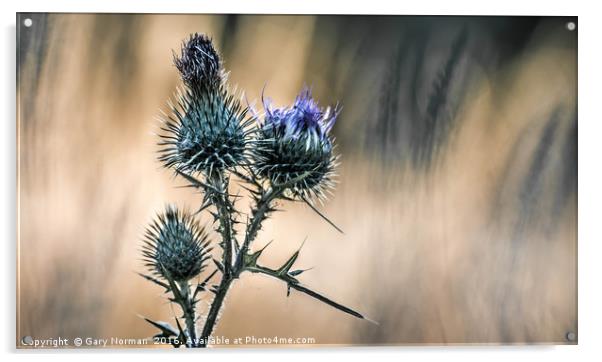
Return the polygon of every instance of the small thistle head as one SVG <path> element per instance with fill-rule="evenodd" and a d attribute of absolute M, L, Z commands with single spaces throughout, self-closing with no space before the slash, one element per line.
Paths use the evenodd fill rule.
<path fill-rule="evenodd" d="M 206 262 L 210 257 L 209 241 L 206 232 L 189 213 L 180 211 L 174 206 L 168 206 L 164 214 L 159 214 L 147 229 L 142 250 L 144 260 L 151 273 L 165 279 L 171 278 L 177 282 L 186 281 L 196 276 L 204 269 Z"/>
<path fill-rule="evenodd" d="M 253 164 L 257 174 L 267 179 L 274 185 L 287 185 L 287 189 L 291 191 L 293 196 L 301 196 L 310 198 L 314 196 L 323 197 L 325 190 L 332 186 L 337 157 L 333 152 L 334 140 L 329 134 L 336 120 L 339 111 L 330 107 L 324 109 L 319 107 L 312 97 L 309 89 L 305 88 L 297 97 L 292 107 L 272 108 L 268 102 L 264 102 L 265 114 L 264 122 L 259 126 L 257 145 L 254 150 Z"/>
<path fill-rule="evenodd" d="M 181 75 L 183 82 L 192 89 L 200 88 L 204 89 L 215 86 L 220 84 L 224 76 L 219 55 L 213 46 L 212 40 L 205 35 L 195 33 L 190 35 L 190 39 L 182 44 L 180 56 L 174 55 L 174 63 Z"/>

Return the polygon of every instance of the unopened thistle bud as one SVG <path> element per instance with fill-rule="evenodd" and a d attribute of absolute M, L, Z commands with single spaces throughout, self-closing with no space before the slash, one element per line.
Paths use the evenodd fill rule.
<path fill-rule="evenodd" d="M 220 84 L 224 76 L 219 55 L 213 46 L 212 40 L 205 35 L 196 33 L 191 35 L 188 41 L 182 44 L 180 56 L 174 55 L 174 63 L 181 75 L 183 82 L 189 87 L 194 89 L 197 88 L 206 89 L 207 87 L 216 86 Z"/>
<path fill-rule="evenodd" d="M 215 170 L 229 169 L 245 163 L 247 146 L 250 140 L 249 129 L 252 119 L 247 117 L 248 109 L 242 106 L 240 100 L 234 97 L 223 82 L 221 66 L 218 56 L 208 38 L 202 35 L 195 34 L 182 48 L 182 57 L 174 59 L 186 86 L 183 91 L 177 94 L 177 103 L 171 106 L 171 115 L 164 117 L 160 144 L 161 148 L 159 159 L 166 167 L 189 173 L 200 172 L 210 174 Z"/>
<path fill-rule="evenodd" d="M 309 89 L 304 89 L 297 97 L 292 107 L 272 108 L 268 102 L 264 102 L 265 112 L 265 118 L 259 129 L 257 144 L 254 149 L 253 167 L 258 175 L 267 179 L 274 185 L 287 185 L 287 189 L 291 191 L 293 197 L 309 197 L 316 196 L 323 198 L 325 190 L 333 186 L 334 169 L 337 163 L 337 157 L 333 152 L 334 140 L 329 134 L 334 124 L 339 110 L 328 107 L 323 109 L 313 100 Z"/>
<path fill-rule="evenodd" d="M 175 206 L 168 206 L 164 214 L 159 214 L 156 220 L 151 223 L 146 232 L 142 251 L 145 264 L 152 273 L 167 280 L 170 276 L 176 282 L 186 281 L 196 276 L 204 269 L 206 262 L 210 258 L 208 237 L 204 230 L 188 212 L 180 212 Z"/>

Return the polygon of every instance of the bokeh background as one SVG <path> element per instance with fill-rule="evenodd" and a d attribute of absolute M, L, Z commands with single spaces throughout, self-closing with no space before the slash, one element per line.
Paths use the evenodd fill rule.
<path fill-rule="evenodd" d="M 304 84 L 310 85 L 322 105 L 338 103 L 344 108 L 334 129 L 342 159 L 338 188 L 322 210 L 346 232 L 340 235 L 304 205 L 287 203 L 265 226 L 254 247 L 275 240 L 263 255 L 263 264 L 278 266 L 306 240 L 297 265 L 314 268 L 301 276 L 302 282 L 378 321 L 378 325 L 355 319 L 295 291 L 287 298 L 285 285 L 260 275 L 244 275 L 231 289 L 215 334 L 228 337 L 251 336 L 313 337 L 321 344 L 575 343 L 577 332 L 576 254 L 577 100 L 577 32 L 566 27 L 577 18 L 491 17 L 53 14 L 20 14 L 17 20 L 18 52 L 18 252 L 17 337 L 102 337 L 145 338 L 156 332 L 137 315 L 173 322 L 173 312 L 160 288 L 135 275 L 144 270 L 139 252 L 144 227 L 168 201 L 193 208 L 202 200 L 156 161 L 158 116 L 180 82 L 171 55 L 191 32 L 210 34 L 230 71 L 229 83 L 243 89 L 249 102 L 260 99 L 262 90 L 279 105 L 290 104 Z M 26 16 L 34 21 L 29 29 L 21 24 Z"/>

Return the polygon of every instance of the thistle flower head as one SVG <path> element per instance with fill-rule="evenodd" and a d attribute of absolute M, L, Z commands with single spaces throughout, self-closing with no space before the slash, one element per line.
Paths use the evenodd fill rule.
<path fill-rule="evenodd" d="M 146 232 L 142 251 L 145 263 L 152 273 L 167 280 L 171 278 L 176 282 L 186 281 L 198 275 L 205 268 L 205 263 L 209 258 L 209 243 L 207 235 L 204 230 L 189 213 L 179 211 L 175 206 L 168 206 L 164 214 L 159 214 L 156 219 L 151 223 Z"/>
<path fill-rule="evenodd" d="M 264 122 L 260 126 L 257 145 L 254 151 L 254 167 L 258 175 L 267 178 L 274 185 L 286 185 L 293 195 L 309 197 L 314 196 L 323 197 L 326 189 L 332 186 L 332 180 L 337 157 L 333 154 L 334 140 L 329 134 L 336 120 L 339 110 L 328 107 L 324 109 L 319 107 L 317 103 L 312 97 L 310 89 L 306 88 L 297 97 L 292 107 L 272 108 L 269 102 L 264 102 L 265 114 Z"/>
<path fill-rule="evenodd" d="M 247 146 L 251 142 L 249 126 L 253 119 L 247 118 L 248 109 L 242 107 L 239 101 L 229 94 L 225 88 L 221 87 L 208 93 L 195 93 L 189 90 L 179 95 L 177 105 L 173 105 L 171 115 L 166 117 L 163 122 L 159 154 L 159 159 L 168 168 L 173 168 L 187 173 L 204 172 L 209 175 L 215 170 L 230 169 L 245 163 Z"/>
<path fill-rule="evenodd" d="M 245 162 L 247 145 L 250 141 L 249 126 L 253 120 L 246 117 L 248 108 L 242 106 L 240 101 L 232 95 L 222 80 L 219 58 L 209 38 L 203 35 L 194 34 L 182 49 L 182 57 L 174 59 L 186 86 L 184 90 L 178 93 L 176 105 L 171 105 L 171 115 L 164 117 L 160 144 L 161 148 L 159 159 L 166 167 L 189 173 L 205 171 L 209 175 L 215 170 L 233 168 Z"/>
<path fill-rule="evenodd" d="M 205 88 L 219 85 L 223 78 L 223 72 L 219 55 L 213 46 L 212 40 L 205 35 L 195 33 L 190 36 L 189 40 L 182 44 L 180 57 L 174 54 L 174 63 L 181 75 L 183 82 L 188 86 L 192 88 Z"/>

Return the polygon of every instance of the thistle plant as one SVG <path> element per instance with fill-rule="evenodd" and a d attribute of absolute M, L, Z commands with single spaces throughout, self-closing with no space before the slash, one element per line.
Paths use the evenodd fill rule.
<path fill-rule="evenodd" d="M 266 247 L 254 250 L 253 243 L 265 220 L 273 214 L 279 202 L 303 202 L 330 224 L 339 229 L 316 208 L 315 201 L 325 202 L 327 193 L 333 188 L 337 161 L 334 140 L 330 133 L 339 113 L 338 108 L 321 108 L 313 98 L 309 89 L 303 89 L 291 107 L 274 108 L 268 99 L 263 101 L 264 113 L 260 115 L 241 103 L 241 94 L 228 86 L 226 73 L 211 40 L 206 35 L 194 34 L 182 44 L 180 54 L 174 54 L 174 62 L 184 85 L 176 92 L 175 103 L 170 103 L 170 113 L 164 114 L 159 137 L 159 161 L 202 195 L 200 206 L 194 214 L 169 205 L 147 228 L 142 253 L 148 272 L 143 277 L 163 288 L 169 299 L 180 311 L 174 318 L 175 328 L 169 323 L 144 319 L 160 330 L 156 337 L 164 338 L 175 347 L 206 347 L 217 323 L 227 294 L 235 281 L 245 272 L 261 274 L 280 280 L 287 286 L 287 297 L 293 289 L 357 318 L 366 319 L 361 314 L 332 300 L 302 284 L 298 278 L 305 270 L 293 268 L 301 250 L 296 250 L 280 267 L 272 268 L 263 265 L 259 259 Z M 245 213 L 237 207 L 237 201 L 243 196 L 230 194 L 230 182 L 235 179 L 251 199 L 251 209 Z M 202 211 L 211 214 L 215 236 L 195 219 Z M 207 296 L 211 299 L 208 310 L 202 310 L 198 301 Z M 245 229 L 239 236 L 237 229 Z"/>

